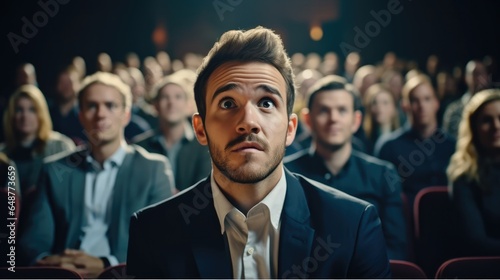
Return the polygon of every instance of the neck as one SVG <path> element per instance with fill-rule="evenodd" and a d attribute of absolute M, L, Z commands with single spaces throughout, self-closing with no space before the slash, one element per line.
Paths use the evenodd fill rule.
<path fill-rule="evenodd" d="M 278 183 L 281 178 L 283 170 L 283 165 L 281 162 L 278 166 L 268 177 L 261 181 L 254 184 L 243 184 L 232 181 L 224 175 L 214 166 L 213 171 L 213 175 L 216 182 L 227 199 L 237 208 L 246 215 L 251 208 L 263 200 Z"/>
<path fill-rule="evenodd" d="M 91 152 L 92 156 L 96 161 L 102 165 L 106 159 L 107 160 L 110 157 L 117 151 L 124 141 L 120 139 L 120 141 L 116 141 L 103 144 L 102 143 L 90 144 L 91 148 Z"/>
<path fill-rule="evenodd" d="M 169 148 L 171 147 L 180 141 L 184 135 L 184 122 L 172 123 L 165 122 L 161 122 L 160 125 L 160 129 L 162 134 L 166 141 L 167 147 Z"/>
<path fill-rule="evenodd" d="M 31 146 L 36 139 L 36 135 L 34 134 L 28 134 L 26 135 L 22 135 L 19 140 L 20 140 L 19 144 L 23 147 L 27 147 Z"/>
<path fill-rule="evenodd" d="M 386 133 L 391 132 L 392 128 L 392 124 L 390 123 L 386 124 L 381 124 L 380 127 L 380 134 L 382 134 Z"/>
<path fill-rule="evenodd" d="M 316 143 L 316 151 L 324 160 L 326 166 L 332 174 L 337 175 L 342 169 L 348 160 L 352 152 L 352 144 L 349 142 L 339 148 L 334 150 L 332 149 Z"/>
<path fill-rule="evenodd" d="M 426 139 L 432 136 L 433 134 L 437 129 L 437 123 L 435 122 L 433 122 L 429 124 L 416 125 L 416 124 L 413 125 L 413 129 L 419 134 L 422 139 Z"/>

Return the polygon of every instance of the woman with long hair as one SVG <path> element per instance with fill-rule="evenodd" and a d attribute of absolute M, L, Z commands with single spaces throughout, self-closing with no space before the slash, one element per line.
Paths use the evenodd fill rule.
<path fill-rule="evenodd" d="M 42 166 L 43 159 L 49 156 L 63 151 L 72 150 L 75 148 L 73 141 L 69 138 L 52 130 L 52 124 L 46 100 L 41 91 L 35 85 L 23 85 L 16 90 L 10 99 L 3 118 L 5 141 L 0 147 L 0 151 L 5 153 L 17 166 L 19 179 L 21 186 L 21 195 L 36 185 L 37 178 Z"/>
<path fill-rule="evenodd" d="M 363 123 L 363 127 L 367 140 L 367 153 L 373 153 L 373 148 L 378 138 L 382 135 L 393 131 L 399 128 L 399 118 L 397 106 L 395 98 L 389 89 L 381 84 L 374 84 L 367 89 L 364 102 L 365 112 Z"/>
<path fill-rule="evenodd" d="M 447 173 L 450 184 L 450 192 L 457 216 L 457 220 L 461 227 L 461 232 L 466 242 L 467 254 L 474 255 L 500 255 L 500 125 L 500 89 L 491 89 L 479 92 L 474 95 L 464 109 L 460 125 L 456 150 L 447 169 Z"/>

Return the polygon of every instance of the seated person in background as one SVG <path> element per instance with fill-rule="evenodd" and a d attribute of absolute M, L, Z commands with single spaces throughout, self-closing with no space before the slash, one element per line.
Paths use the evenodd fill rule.
<path fill-rule="evenodd" d="M 451 187 L 450 192 L 460 227 L 458 232 L 464 239 L 465 255 L 500 255 L 500 119 L 500 89 L 482 91 L 474 95 L 465 107 L 459 130 L 459 135 L 456 151 L 453 155 L 447 171 Z"/>
<path fill-rule="evenodd" d="M 431 186 L 447 185 L 446 168 L 455 148 L 455 140 L 450 136 L 437 127 L 437 112 L 439 108 L 438 98 L 427 76 L 419 74 L 409 80 L 404 86 L 402 96 L 403 106 L 408 114 L 408 121 L 406 125 L 387 135 L 382 136 L 375 144 L 374 155 L 381 159 L 393 163 L 399 173 L 399 177 L 386 177 L 387 181 L 402 182 L 403 191 L 408 197 L 410 212 L 413 208 L 413 201 L 417 193 L 424 188 Z"/>
<path fill-rule="evenodd" d="M 173 189 L 173 175 L 168 161 L 163 157 L 149 153 L 139 147 L 126 145 L 124 138 L 124 129 L 130 118 L 131 95 L 129 87 L 120 80 L 118 76 L 109 73 L 99 72 L 84 79 L 82 87 L 78 95 L 80 109 L 79 118 L 89 138 L 88 147 L 76 152 L 55 155 L 48 159 L 43 168 L 36 199 L 27 219 L 26 233 L 20 236 L 19 255 L 26 265 L 39 265 L 56 266 L 73 269 L 86 277 L 95 278 L 105 267 L 125 262 L 127 249 L 129 220 L 133 212 L 171 196 Z"/>
<path fill-rule="evenodd" d="M 366 145 L 366 152 L 372 155 L 374 145 L 380 136 L 386 134 L 390 133 L 398 128 L 399 128 L 399 115 L 396 102 L 394 96 L 386 87 L 381 84 L 374 84 L 367 89 L 367 91 L 364 102 L 365 109 L 366 111 L 364 116 L 363 127 L 366 137 L 367 142 Z"/>
<path fill-rule="evenodd" d="M 194 91 L 199 114 L 193 115 L 193 125 L 198 142 L 209 147 L 212 163 L 212 174 L 203 181 L 168 200 L 137 212 L 131 219 L 129 249 L 127 259 L 127 274 L 140 278 L 373 278 L 390 277 L 390 268 L 380 221 L 374 206 L 344 193 L 286 170 L 283 166 L 284 148 L 294 140 L 298 117 L 292 112 L 295 93 L 293 74 L 289 59 L 278 35 L 268 29 L 258 27 L 248 31 L 227 31 L 211 50 L 200 68 Z"/>
<path fill-rule="evenodd" d="M 443 130 L 452 136 L 456 138 L 458 134 L 459 125 L 462 117 L 462 113 L 465 106 L 474 94 L 489 87 L 490 83 L 488 75 L 488 71 L 484 63 L 478 60 L 470 60 L 465 67 L 465 82 L 467 86 L 467 91 L 457 100 L 449 104 L 444 112 L 443 119 Z"/>
<path fill-rule="evenodd" d="M 76 93 L 80 85 L 80 79 L 78 71 L 73 67 L 69 67 L 60 72 L 58 77 L 56 86 L 56 90 L 54 98 L 49 106 L 50 114 L 53 124 L 54 130 L 59 132 L 69 137 L 74 141 L 76 145 L 83 145 L 87 139 L 87 136 L 83 133 L 83 128 L 78 118 L 78 107 Z"/>
<path fill-rule="evenodd" d="M 17 169 L 17 175 L 21 185 L 18 187 L 22 195 L 36 186 L 37 182 L 42 166 L 43 159 L 60 152 L 74 150 L 75 146 L 71 139 L 59 133 L 52 130 L 52 124 L 45 98 L 41 91 L 35 85 L 24 85 L 17 89 L 10 98 L 7 108 L 4 114 L 4 125 L 5 143 L 0 145 L 0 151 L 4 152 L 8 157 L 16 163 Z"/>
<path fill-rule="evenodd" d="M 136 137 L 134 141 L 138 145 L 144 147 L 147 151 L 164 155 L 170 160 L 175 177 L 175 185 L 178 190 L 183 190 L 194 184 L 209 175 L 211 170 L 211 162 L 209 152 L 207 147 L 202 145 L 196 140 L 193 129 L 188 120 L 187 113 L 190 96 L 179 81 L 171 75 L 164 78 L 157 83 L 152 91 L 153 103 L 158 115 L 157 129 L 151 132 L 147 132 Z"/>
<path fill-rule="evenodd" d="M 406 233 L 406 225 L 403 214 L 401 196 L 401 186 L 399 182 L 392 184 L 384 178 L 387 172 L 397 177 L 394 167 L 389 163 L 352 149 L 351 139 L 354 132 L 359 128 L 362 118 L 354 87 L 346 83 L 342 77 L 332 75 L 321 79 L 312 87 L 309 94 L 308 109 L 304 111 L 303 118 L 312 132 L 313 140 L 311 147 L 294 155 L 288 156 L 284 159 L 285 165 L 290 171 L 295 172 L 356 197 L 369 202 L 376 206 L 379 213 L 390 259 L 406 259 Z"/>

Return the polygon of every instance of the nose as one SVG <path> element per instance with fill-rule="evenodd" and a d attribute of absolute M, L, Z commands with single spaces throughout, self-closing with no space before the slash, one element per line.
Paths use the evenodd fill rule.
<path fill-rule="evenodd" d="M 339 114 L 338 110 L 330 110 L 329 115 L 329 121 L 334 122 L 334 123 L 338 121 L 339 115 Z"/>
<path fill-rule="evenodd" d="M 257 134 L 261 131 L 261 128 L 258 121 L 258 113 L 254 110 L 259 110 L 256 108 L 249 102 L 241 109 L 241 116 L 237 126 L 237 132 L 243 134 L 248 134 L 252 133 Z"/>
<path fill-rule="evenodd" d="M 97 110 L 96 114 L 98 118 L 102 118 L 105 117 L 105 116 L 107 112 L 108 108 L 105 107 L 107 106 L 99 105 L 98 105 L 96 110 Z"/>

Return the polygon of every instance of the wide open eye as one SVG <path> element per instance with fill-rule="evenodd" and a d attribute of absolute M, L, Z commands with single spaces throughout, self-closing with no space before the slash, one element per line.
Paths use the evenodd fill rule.
<path fill-rule="evenodd" d="M 276 106 L 275 107 L 275 102 L 273 100 L 268 98 L 265 98 L 261 100 L 258 105 L 261 107 L 268 109 L 275 108 Z"/>
<path fill-rule="evenodd" d="M 219 106 L 220 108 L 225 109 L 230 109 L 236 107 L 236 105 L 234 101 L 235 100 L 229 99 L 224 99 L 220 101 Z"/>

